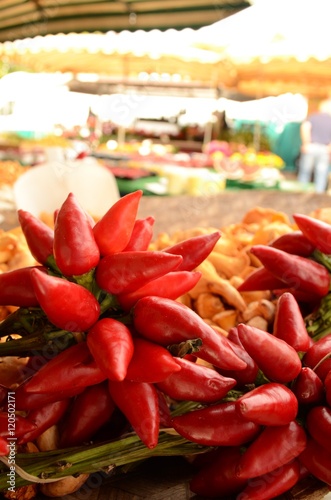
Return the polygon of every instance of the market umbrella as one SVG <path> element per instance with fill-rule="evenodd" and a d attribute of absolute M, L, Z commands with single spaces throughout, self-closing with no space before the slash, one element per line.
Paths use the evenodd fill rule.
<path fill-rule="evenodd" d="M 331 31 L 329 25 L 331 10 L 331 2 L 327 0 L 255 0 L 255 4 L 241 12 L 199 30 L 197 34 L 196 46 L 220 53 L 231 69 L 232 82 L 228 85 L 243 93 L 257 97 L 276 95 L 287 92 L 301 93 L 308 98 L 317 99 L 328 97 L 331 90 Z"/>

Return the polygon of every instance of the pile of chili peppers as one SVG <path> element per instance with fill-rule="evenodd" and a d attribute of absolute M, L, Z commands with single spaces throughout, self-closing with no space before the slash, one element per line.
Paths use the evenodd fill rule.
<path fill-rule="evenodd" d="M 278 297 L 273 331 L 267 332 L 242 323 L 231 329 L 227 337 L 219 334 L 192 310 L 176 299 L 194 287 L 200 278 L 196 268 L 210 253 L 221 235 L 219 231 L 206 235 L 193 237 L 163 251 L 149 251 L 153 235 L 153 217 L 137 219 L 141 190 L 119 199 L 96 224 L 71 193 L 54 216 L 54 230 L 26 211 L 18 210 L 19 221 L 31 253 L 38 265 L 0 274 L 0 303 L 18 308 L 0 324 L 0 335 L 8 340 L 0 345 L 0 356 L 25 356 L 29 358 L 22 375 L 23 381 L 15 391 L 16 420 L 15 433 L 18 447 L 35 440 L 48 428 L 58 424 L 61 437 L 59 450 L 29 456 L 17 453 L 25 472 L 44 478 L 58 478 L 78 473 L 93 472 L 134 462 L 155 455 L 194 455 L 191 491 L 206 497 L 232 497 L 239 500 L 275 498 L 290 489 L 306 476 L 315 476 L 322 484 L 331 486 L 331 332 L 330 310 L 331 226 L 303 215 L 293 215 L 299 230 L 281 237 L 269 245 L 255 245 L 250 250 L 262 266 L 239 287 L 239 291 L 269 289 Z M 8 389 L 0 386 L 0 455 L 4 458 L 8 451 Z M 5 488 L 5 469 L 0 479 L 0 488 Z"/>

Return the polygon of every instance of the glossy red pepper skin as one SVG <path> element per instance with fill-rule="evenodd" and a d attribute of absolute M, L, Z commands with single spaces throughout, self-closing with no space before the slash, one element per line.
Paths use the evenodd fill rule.
<path fill-rule="evenodd" d="M 331 369 L 331 358 L 327 355 L 331 353 L 331 334 L 328 335 L 316 341 L 309 349 L 302 358 L 302 362 L 304 366 L 307 366 L 313 369 L 323 382 L 328 373 Z M 321 360 L 324 359 L 324 361 Z"/>
<path fill-rule="evenodd" d="M 298 412 L 298 402 L 296 397 L 292 391 L 286 386 L 282 384 L 271 382 L 254 388 L 236 400 L 235 405 L 236 409 L 242 418 L 260 425 L 269 426 L 279 426 L 286 425 L 293 421 L 296 417 Z"/>
<path fill-rule="evenodd" d="M 238 446 L 243 445 L 251 441 L 259 434 L 261 427 L 257 424 L 244 418 L 238 413 L 234 402 L 225 402 L 213 405 L 177 416 L 172 419 L 172 423 L 175 430 L 186 439 L 199 444 L 207 446 Z"/>
<path fill-rule="evenodd" d="M 100 312 L 100 306 L 97 300 L 92 293 L 81 285 L 68 281 L 58 277 L 48 275 L 35 268 L 30 272 L 34 290 L 40 306 L 43 310 L 51 323 L 61 329 L 74 332 L 85 331 L 91 327 L 98 319 Z"/>
<path fill-rule="evenodd" d="M 237 326 L 239 338 L 242 344 L 249 354 L 255 361 L 266 377 L 272 381 L 284 383 L 290 382 L 297 377 L 301 370 L 301 361 L 295 349 L 282 339 L 278 338 L 273 335 L 258 328 L 242 323 Z"/>
<path fill-rule="evenodd" d="M 87 337 L 87 345 L 92 355 L 100 369 L 108 379 L 116 381 L 124 380 L 128 367 L 133 355 L 134 350 L 134 346 L 131 333 L 127 326 L 113 318 L 103 318 L 96 322 L 88 332 Z"/>
<path fill-rule="evenodd" d="M 43 272 L 47 269 L 41 266 L 32 266 L 5 272 L 0 274 L 0 305 L 23 307 L 37 307 L 39 303 L 36 296 L 31 278 L 31 269 L 36 268 Z"/>
<path fill-rule="evenodd" d="M 315 245 L 300 231 L 292 231 L 294 232 L 284 234 L 278 237 L 277 239 L 270 243 L 270 246 L 286 252 L 290 254 L 298 255 L 304 257 L 308 257 L 312 254 L 315 249 Z"/>
<path fill-rule="evenodd" d="M 37 409 L 42 407 L 48 404 L 75 396 L 80 393 L 83 389 L 74 387 L 70 389 L 63 391 L 40 394 L 38 393 L 30 393 L 25 390 L 25 386 L 28 382 L 25 382 L 18 387 L 15 391 L 15 406 L 18 411 L 27 411 Z"/>
<path fill-rule="evenodd" d="M 273 327 L 273 334 L 274 336 L 283 340 L 298 352 L 306 352 L 310 346 L 310 339 L 300 307 L 294 296 L 290 292 L 285 292 L 279 297 L 277 302 Z"/>
<path fill-rule="evenodd" d="M 108 255 L 122 251 L 129 243 L 135 223 L 140 200 L 143 192 L 139 190 L 124 196 L 114 203 L 102 218 L 97 222 L 93 228 L 94 236 L 99 248 L 101 255 Z"/>
<path fill-rule="evenodd" d="M 245 479 L 253 478 L 270 472 L 288 463 L 298 456 L 306 448 L 307 438 L 306 433 L 303 427 L 294 420 L 286 425 L 270 427 L 265 427 L 259 435 L 247 448 L 240 459 L 236 471 L 238 476 Z"/>
<path fill-rule="evenodd" d="M 247 365 L 234 352 L 229 341 L 223 336 L 218 334 L 201 318 L 187 306 L 178 302 L 169 299 L 152 296 L 141 298 L 133 308 L 133 323 L 136 330 L 145 338 L 165 346 L 182 342 L 187 340 L 199 338 L 202 340 L 202 347 L 194 354 L 198 357 L 205 360 L 218 367 L 226 369 L 244 369 Z"/>
<path fill-rule="evenodd" d="M 145 285 L 149 282 L 174 270 L 178 267 L 182 260 L 182 256 L 169 254 L 161 251 L 136 251 L 131 252 L 121 252 L 103 257 L 100 261 L 96 269 L 96 282 L 101 289 L 112 294 L 116 294 L 130 293 Z"/>
<path fill-rule="evenodd" d="M 143 219 L 136 219 L 132 232 L 130 239 L 126 247 L 122 250 L 123 252 L 130 251 L 144 251 L 148 250 L 148 249 L 153 237 L 153 228 L 155 221 L 155 217 L 149 216 Z"/>
<path fill-rule="evenodd" d="M 155 343 L 142 338 L 134 337 L 133 342 L 134 349 L 132 358 L 129 364 L 126 375 L 126 379 L 135 382 L 140 382 L 155 383 L 163 381 L 172 374 L 181 371 L 181 366 L 178 358 L 174 358 L 166 348 Z"/>
<path fill-rule="evenodd" d="M 81 275 L 86 273 L 95 268 L 99 261 L 100 257 L 99 249 L 94 237 L 93 230 L 85 212 L 78 202 L 73 193 L 70 193 L 62 205 L 57 216 L 54 228 L 54 255 L 56 263 L 61 272 L 66 276 Z"/>
<path fill-rule="evenodd" d="M 238 286 L 238 291 L 241 292 L 249 291 L 266 290 L 282 289 L 288 287 L 286 282 L 274 276 L 269 270 L 262 266 L 258 268 L 246 277 L 244 281 Z"/>
<path fill-rule="evenodd" d="M 331 409 L 331 368 L 330 370 L 326 376 L 324 382 L 325 391 L 325 395 L 327 403 L 330 407 Z"/>
<path fill-rule="evenodd" d="M 309 438 L 305 449 L 298 458 L 302 465 L 316 478 L 330 486 L 331 486 L 331 453 L 330 449 L 327 449 L 319 444 L 314 439 Z"/>
<path fill-rule="evenodd" d="M 8 441 L 4 437 L 0 436 L 0 456 L 6 456 L 9 452 Z"/>
<path fill-rule="evenodd" d="M 105 375 L 101 371 L 97 365 L 90 352 L 86 342 L 81 342 L 66 349 L 50 360 L 25 383 L 25 391 L 28 393 L 38 393 L 42 394 L 57 393 L 64 391 L 69 391 L 74 388 L 78 390 L 82 388 L 100 383 L 106 379 Z"/>
<path fill-rule="evenodd" d="M 331 450 L 331 408 L 325 405 L 326 404 L 321 404 L 310 409 L 306 417 L 305 423 L 307 430 L 312 438 L 323 447 L 327 449 L 327 450 Z"/>
<path fill-rule="evenodd" d="M 300 373 L 293 383 L 291 387 L 292 390 L 296 396 L 300 405 L 308 405 L 321 404 L 324 400 L 325 395 L 324 392 L 324 387 L 323 383 L 316 373 L 312 369 L 308 367 L 303 367 Z"/>
<path fill-rule="evenodd" d="M 284 465 L 273 471 L 255 478 L 249 480 L 247 485 L 236 498 L 236 500 L 270 500 L 275 498 L 288 491 L 297 484 L 301 477 L 300 469 L 300 465 L 297 459 L 295 459 L 289 463 Z"/>
<path fill-rule="evenodd" d="M 26 240 L 27 244 L 32 255 L 39 264 L 46 265 L 48 260 L 53 254 L 54 231 L 42 221 L 27 211 L 21 209 L 17 211 L 18 219 Z"/>
<path fill-rule="evenodd" d="M 285 293 L 290 293 L 294 296 L 298 303 L 303 304 L 310 307 L 309 312 L 313 311 L 315 307 L 319 305 L 321 299 L 319 296 L 306 291 L 303 291 L 293 287 L 285 287 L 281 288 L 277 288 L 273 289 L 274 295 L 278 297 Z"/>
<path fill-rule="evenodd" d="M 331 254 L 331 226 L 326 222 L 312 217 L 307 215 L 295 213 L 293 214 L 293 218 L 299 228 L 305 236 L 312 244 L 315 248 L 319 250 L 325 254 Z"/>
<path fill-rule="evenodd" d="M 111 397 L 116 405 L 126 417 L 129 422 L 136 433 L 141 440 L 148 448 L 153 449 L 157 445 L 160 425 L 159 400 L 157 391 L 153 384 L 126 381 L 118 382 L 109 381 L 109 389 Z"/>
<path fill-rule="evenodd" d="M 6 438 L 12 436 L 19 438 L 25 434 L 32 431 L 36 428 L 36 425 L 25 417 L 15 413 L 15 422 L 10 426 L 9 416 L 7 411 L 0 411 L 0 436 Z M 15 434 L 11 434 L 12 431 Z"/>
<path fill-rule="evenodd" d="M 164 380 L 158 383 L 158 388 L 163 392 L 173 399 L 178 400 L 195 401 L 203 403 L 214 403 L 220 401 L 236 384 L 236 380 L 232 378 L 220 375 L 216 370 L 206 366 L 197 364 L 189 360 L 178 358 L 177 361 L 182 370 L 172 374 Z"/>
<path fill-rule="evenodd" d="M 114 411 L 115 407 L 108 390 L 108 382 L 103 383 L 88 387 L 80 394 L 76 397 L 66 415 L 63 423 L 60 441 L 60 447 L 68 447 L 81 445 L 90 441 L 98 430 L 109 421 Z"/>
<path fill-rule="evenodd" d="M 190 490 L 194 493 L 204 498 L 231 498 L 240 493 L 247 483 L 246 479 L 237 478 L 236 471 L 237 465 L 241 457 L 241 448 L 238 446 L 231 446 L 227 447 L 219 447 L 213 455 L 213 460 L 205 465 L 195 474 L 190 482 Z"/>
<path fill-rule="evenodd" d="M 276 277 L 286 282 L 291 287 L 322 297 L 328 293 L 330 286 L 330 276 L 328 270 L 322 265 L 314 261 L 307 258 L 285 252 L 269 246 L 259 245 L 255 245 L 251 247 L 250 252 L 259 259 L 264 266 Z"/>
<path fill-rule="evenodd" d="M 182 262 L 177 270 L 180 271 L 192 271 L 207 258 L 222 235 L 220 231 L 215 231 L 215 232 L 192 237 L 164 249 L 165 252 L 182 256 L 183 258 Z"/>
<path fill-rule="evenodd" d="M 174 271 L 166 274 L 165 275 L 151 281 L 142 287 L 128 294 L 118 294 L 117 299 L 121 307 L 126 311 L 130 310 L 140 298 L 151 295 L 175 300 L 187 293 L 196 285 L 201 277 L 201 272 L 179 271 Z"/>
<path fill-rule="evenodd" d="M 56 402 L 50 403 L 40 408 L 30 411 L 27 416 L 27 419 L 37 427 L 33 430 L 24 434 L 19 440 L 19 444 L 23 444 L 28 442 L 33 441 L 38 437 L 46 430 L 50 427 L 58 423 L 65 413 L 68 408 L 70 403 L 70 399 L 66 399 Z"/>

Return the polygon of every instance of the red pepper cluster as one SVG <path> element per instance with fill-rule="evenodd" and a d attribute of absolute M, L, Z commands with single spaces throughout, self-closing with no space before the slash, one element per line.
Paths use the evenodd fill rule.
<path fill-rule="evenodd" d="M 55 215 L 54 231 L 27 212 L 19 210 L 19 220 L 31 252 L 39 265 L 0 275 L 0 304 L 19 306 L 19 313 L 4 321 L 1 332 L 9 328 L 21 335 L 20 339 L 9 339 L 8 344 L 29 355 L 29 373 L 15 392 L 16 410 L 24 412 L 26 416 L 17 415 L 16 434 L 20 445 L 34 440 L 55 423 L 61 428 L 61 448 L 88 443 L 101 433 L 114 437 L 132 429 L 149 449 L 157 448 L 160 428 L 171 428 L 186 439 L 208 449 L 193 462 L 196 469 L 191 485 L 192 491 L 202 496 L 222 498 L 235 495 L 238 500 L 274 498 L 293 487 L 301 479 L 310 474 L 331 486 L 331 333 L 314 341 L 303 318 L 301 304 L 319 304 L 329 295 L 330 275 L 325 263 L 327 236 L 314 240 L 313 220 L 296 217 L 305 229 L 285 236 L 268 246 L 254 246 L 251 250 L 263 266 L 242 284 L 239 290 L 271 289 L 279 295 L 272 333 L 242 323 L 231 329 L 227 337 L 219 334 L 192 310 L 176 300 L 195 286 L 201 276 L 195 269 L 209 254 L 220 237 L 220 232 L 194 237 L 163 251 L 149 251 L 154 221 L 152 217 L 137 219 L 141 190 L 120 198 L 96 224 L 83 210 L 71 193 Z M 7 391 L 1 387 L 3 410 L 0 414 L 0 454 L 7 454 Z M 171 407 L 183 401 L 196 402 L 199 408 L 174 416 Z M 51 345 L 51 356 L 46 354 Z"/>

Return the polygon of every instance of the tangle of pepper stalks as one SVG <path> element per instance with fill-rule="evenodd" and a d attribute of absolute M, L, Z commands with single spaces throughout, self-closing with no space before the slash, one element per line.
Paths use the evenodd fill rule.
<path fill-rule="evenodd" d="M 18 211 L 21 228 L 36 264 L 0 274 L 0 304 L 15 308 L 0 325 L 0 335 L 7 341 L 0 345 L 0 354 L 8 358 L 26 357 L 15 385 L 1 387 L 0 452 L 4 463 L 10 467 L 12 431 L 15 438 L 16 488 L 32 483 L 52 483 L 56 480 L 78 476 L 84 481 L 90 473 L 101 472 L 108 475 L 153 456 L 191 455 L 195 470 L 190 486 L 193 492 L 206 496 L 274 498 L 294 487 L 302 478 L 310 475 L 327 485 L 331 485 L 331 362 L 329 358 L 331 337 L 324 328 L 323 337 L 311 335 L 312 314 L 322 313 L 330 288 L 329 270 L 323 261 L 331 252 L 325 245 L 328 224 L 318 226 L 318 233 L 324 230 L 323 249 L 314 231 L 314 220 L 297 217 L 301 230 L 295 231 L 283 222 L 280 235 L 272 239 L 270 226 L 267 241 L 260 242 L 261 232 L 247 230 L 239 255 L 233 256 L 219 249 L 228 249 L 226 238 L 219 230 L 205 231 L 157 249 L 152 241 L 153 218 L 137 219 L 141 190 L 121 198 L 96 224 L 81 208 L 71 193 L 55 215 L 54 230 L 27 212 Z M 51 449 L 30 454 L 24 450 L 31 443 L 41 443 L 45 432 L 54 427 L 58 432 L 58 440 Z M 7 476 L 5 468 L 0 477 L 0 488 L 5 492 Z M 230 269 L 243 273 L 230 283 Z M 8 428 L 9 415 L 14 416 L 14 430 Z M 304 321 L 303 311 L 309 311 L 309 326 Z M 255 322 L 258 310 L 265 322 Z M 257 308 L 252 297 L 261 299 Z"/>

